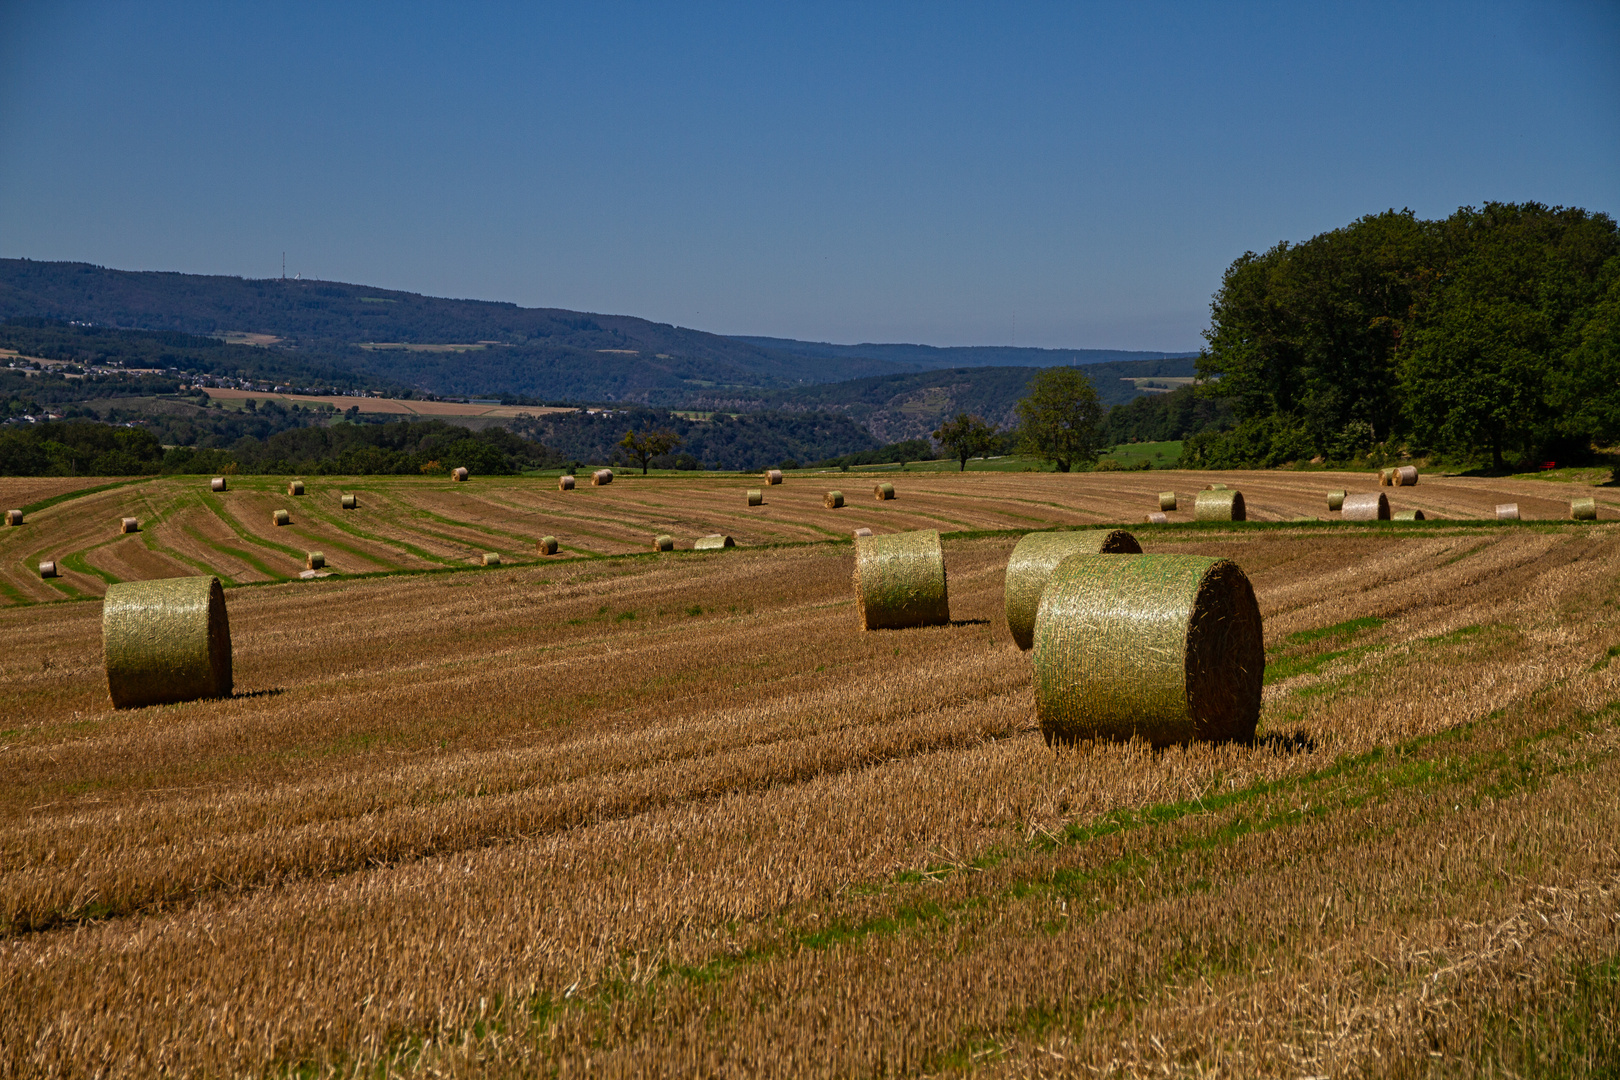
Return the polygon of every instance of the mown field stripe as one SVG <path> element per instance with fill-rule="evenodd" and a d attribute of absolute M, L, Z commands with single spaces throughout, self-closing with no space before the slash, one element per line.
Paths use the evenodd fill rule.
<path fill-rule="evenodd" d="M 63 502 L 85 496 L 151 480 L 157 477 L 140 477 L 129 479 L 58 494 L 21 507 L 25 515 L 40 511 Z"/>

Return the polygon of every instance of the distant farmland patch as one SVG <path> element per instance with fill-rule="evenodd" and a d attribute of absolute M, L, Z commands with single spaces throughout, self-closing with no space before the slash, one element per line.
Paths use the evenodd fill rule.
<path fill-rule="evenodd" d="M 329 405 L 341 411 L 357 406 L 361 413 L 432 417 L 515 417 L 522 414 L 537 415 L 548 413 L 575 411 L 569 408 L 540 406 L 509 406 L 469 402 L 448 402 L 335 395 L 304 395 L 208 387 L 206 391 L 210 398 L 224 402 L 239 402 L 249 399 L 279 401 L 288 404 L 296 403 L 307 406 L 321 404 Z"/>

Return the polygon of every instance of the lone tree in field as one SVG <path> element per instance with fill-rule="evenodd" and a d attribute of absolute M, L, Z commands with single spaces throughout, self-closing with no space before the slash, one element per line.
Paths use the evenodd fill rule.
<path fill-rule="evenodd" d="M 643 475 L 647 475 L 649 459 L 669 452 L 682 444 L 681 438 L 672 431 L 660 428 L 644 432 L 628 431 L 619 444 L 642 468 Z"/>
<path fill-rule="evenodd" d="M 954 419 L 948 421 L 932 433 L 932 437 L 950 453 L 959 459 L 961 471 L 965 471 L 966 461 L 975 456 L 988 455 L 997 443 L 997 431 L 980 416 L 959 412 Z"/>
<path fill-rule="evenodd" d="M 1071 367 L 1052 367 L 1042 371 L 1029 383 L 1029 394 L 1016 405 L 1022 424 L 1021 447 L 1025 452 L 1053 462 L 1059 472 L 1068 472 L 1074 464 L 1093 462 L 1102 448 L 1100 427 L 1103 417 L 1103 407 L 1091 380 L 1084 374 Z"/>

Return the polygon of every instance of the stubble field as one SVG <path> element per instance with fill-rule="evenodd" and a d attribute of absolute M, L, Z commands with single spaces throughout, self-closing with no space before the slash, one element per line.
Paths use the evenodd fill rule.
<path fill-rule="evenodd" d="M 1225 479 L 1244 489 L 1256 517 L 1316 513 L 1332 474 L 1146 474 L 899 478 L 897 502 L 821 510 L 819 478 L 767 490 L 772 516 L 747 517 L 739 478 L 618 482 L 554 511 L 537 482 L 374 482 L 376 554 L 417 546 L 442 573 L 291 581 L 228 590 L 237 675 L 232 699 L 112 712 L 100 660 L 100 603 L 24 595 L 0 615 L 0 1074 L 925 1075 L 1487 1075 L 1581 1069 L 1615 1061 L 1620 909 L 1620 530 L 1593 523 L 1179 526 L 1136 529 L 1146 551 L 1227 555 L 1250 573 L 1265 617 L 1269 668 L 1260 737 L 1254 746 L 1090 745 L 1055 753 L 1035 729 L 1029 658 L 1012 645 L 1002 613 L 1001 573 L 1020 529 L 1136 519 L 1156 491 Z M 865 634 L 856 628 L 848 543 L 813 543 L 859 526 L 946 528 L 953 625 Z M 75 544 L 135 498 L 150 498 L 164 527 L 204 514 L 194 479 L 114 487 L 39 510 L 3 552 L 9 576 L 44 543 Z M 1568 512 L 1562 485 L 1428 480 L 1391 498 L 1461 519 L 1515 498 L 1528 517 Z M 451 569 L 484 535 L 561 533 L 566 520 L 599 547 L 497 570 Z M 751 549 L 615 558 L 673 522 L 735 535 Z M 242 483 L 234 520 L 270 541 L 267 495 Z M 137 565 L 86 553 L 83 593 Z M 179 552 L 162 526 L 140 535 Z"/>

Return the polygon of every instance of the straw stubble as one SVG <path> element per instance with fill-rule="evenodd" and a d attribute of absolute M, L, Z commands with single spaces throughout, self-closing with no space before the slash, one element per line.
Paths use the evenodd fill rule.
<path fill-rule="evenodd" d="M 1042 593 L 1053 571 L 1065 559 L 1074 554 L 1142 554 L 1141 546 L 1129 532 L 1122 530 L 1031 532 L 1020 539 L 1009 558 L 1004 580 L 1004 602 L 1007 621 L 1015 643 L 1022 651 L 1032 648 L 1036 615 Z"/>

